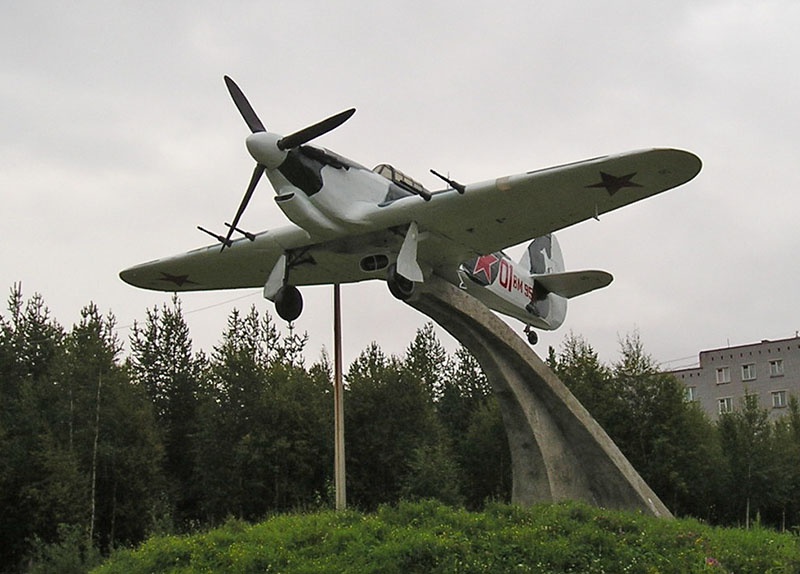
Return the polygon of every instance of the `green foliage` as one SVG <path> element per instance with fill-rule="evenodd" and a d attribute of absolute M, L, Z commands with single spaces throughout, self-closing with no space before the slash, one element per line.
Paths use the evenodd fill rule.
<path fill-rule="evenodd" d="M 460 486 L 460 479 L 461 471 L 456 462 L 446 443 L 439 441 L 438 442 L 425 444 L 416 448 L 413 453 L 409 465 L 409 472 L 403 479 L 400 494 L 403 499 L 419 499 L 434 498 L 448 504 L 459 504 L 463 502 Z"/>
<path fill-rule="evenodd" d="M 401 497 L 416 498 L 434 497 L 451 503 L 465 503 L 477 509 L 488 498 L 507 500 L 510 496 L 510 455 L 499 412 L 487 380 L 474 358 L 462 347 L 450 358 L 435 335 L 430 323 L 419 330 L 403 358 L 389 357 L 374 343 L 352 363 L 346 375 L 347 389 L 345 400 L 348 482 L 348 500 L 359 508 L 374 509 L 381 503 L 398 501 Z"/>
<path fill-rule="evenodd" d="M 683 385 L 672 375 L 662 372 L 651 356 L 646 353 L 637 332 L 621 340 L 621 358 L 611 369 L 614 386 L 624 405 L 617 425 L 613 427 L 612 436 L 634 466 L 661 498 L 679 514 L 693 511 L 692 499 L 697 500 L 704 489 L 714 485 L 713 477 L 708 476 L 709 465 L 725 466 L 721 453 L 715 442 L 715 437 L 706 418 L 701 416 L 695 405 L 684 401 L 685 391 Z M 711 493 L 705 492 L 706 502 Z"/>
<path fill-rule="evenodd" d="M 374 343 L 353 362 L 345 377 L 348 389 L 345 398 L 346 453 L 348 472 L 348 497 L 355 505 L 365 508 L 375 508 L 378 504 L 399 498 L 404 478 L 410 474 L 410 464 L 416 449 L 438 433 L 429 389 L 405 371 L 400 360 L 394 357 L 388 357 Z"/>
<path fill-rule="evenodd" d="M 199 519 L 214 524 L 231 515 L 247 519 L 260 518 L 270 511 L 306 505 L 323 491 L 332 471 L 332 404 L 329 373 L 324 367 L 316 365 L 307 371 L 298 356 L 306 339 L 293 333 L 286 337 L 280 336 L 269 314 L 263 316 L 253 307 L 244 318 L 234 309 L 220 344 L 215 348 L 209 364 L 210 384 L 200 403 L 198 431 L 195 437 L 196 465 L 195 481 L 201 494 Z"/>
<path fill-rule="evenodd" d="M 526 508 L 491 504 L 484 513 L 474 513 L 429 501 L 380 507 L 374 514 L 324 512 L 278 516 L 253 526 L 236 521 L 208 533 L 181 537 L 152 538 L 139 549 L 118 551 L 95 573 L 104 574 L 167 571 L 176 573 L 205 572 L 373 572 L 406 574 L 412 572 L 578 572 L 689 573 L 693 572 L 788 573 L 800 569 L 800 547 L 795 537 L 766 530 L 745 531 L 710 527 L 693 520 L 666 521 L 631 513 L 606 510 L 575 503 L 542 505 Z"/>
<path fill-rule="evenodd" d="M 60 524 L 58 530 L 58 541 L 48 544 L 36 538 L 34 542 L 30 565 L 27 570 L 28 574 L 82 574 L 101 564 L 102 558 L 98 549 L 93 545 L 87 545 L 86 533 L 83 529 L 75 525 Z"/>
<path fill-rule="evenodd" d="M 77 552 L 76 536 L 80 533 L 83 552 L 141 541 L 149 530 L 148 508 L 159 486 L 161 451 L 147 398 L 130 384 L 126 370 L 119 362 L 120 344 L 115 335 L 114 316 L 102 316 L 95 305 L 89 304 L 81 312 L 80 322 L 67 332 L 52 320 L 40 296 L 35 295 L 25 303 L 20 288 L 16 285 L 9 300 L 9 316 L 0 318 L 0 461 L 0 505 L 4 514 L 0 526 L 0 570 L 16 569 L 27 554 L 42 564 L 67 560 L 66 555 Z"/>
<path fill-rule="evenodd" d="M 535 522 L 527 512 L 493 504 L 511 500 L 511 459 L 500 409 L 480 365 L 464 347 L 449 355 L 437 338 L 432 323 L 421 328 L 402 357 L 389 356 L 373 343 L 347 369 L 345 399 L 348 504 L 377 514 L 312 514 L 298 539 L 292 517 L 279 517 L 287 531 L 275 546 L 250 548 L 239 535 L 257 529 L 237 520 L 258 520 L 277 511 L 332 507 L 333 443 L 332 370 L 326 355 L 309 367 L 304 358 L 306 334 L 280 334 L 269 313 L 232 311 L 222 338 L 209 356 L 194 352 L 179 300 L 147 312 L 144 323 L 131 329 L 130 356 L 123 362 L 114 318 L 90 303 L 81 312 L 80 322 L 67 331 L 54 320 L 38 294 L 26 301 L 15 285 L 0 328 L 0 571 L 19 571 L 24 565 L 57 571 L 88 567 L 96 553 L 138 543 L 150 535 L 194 532 L 227 521 L 225 527 L 203 538 L 165 537 L 154 543 L 184 549 L 154 562 L 162 570 L 188 563 L 200 544 L 211 560 L 221 560 L 217 549 L 230 546 L 241 564 L 282 570 L 295 548 L 314 540 L 327 552 L 357 548 L 364 557 L 340 563 L 320 550 L 308 567 L 357 571 L 381 564 L 385 571 L 412 570 L 493 571 L 499 569 L 542 571 L 528 549 L 548 568 L 578 571 L 600 568 L 580 557 L 591 548 L 614 556 L 635 571 L 680 571 L 655 558 L 649 568 L 643 555 L 615 544 L 628 539 L 628 525 L 602 530 L 587 527 L 586 510 L 572 506 L 566 516 L 544 506 L 538 512 L 553 519 L 542 532 L 560 534 L 546 545 L 524 528 Z M 715 424 L 685 398 L 678 381 L 661 373 L 636 334 L 621 339 L 620 361 L 606 367 L 585 339 L 569 334 L 560 352 L 551 349 L 547 360 L 676 515 L 692 515 L 717 523 L 771 526 L 789 530 L 800 523 L 800 405 L 792 398 L 783 420 L 771 421 L 756 405 L 746 404 Z M 746 569 L 749 538 L 708 556 Z M 383 505 L 432 498 L 475 510 L 490 507 L 485 516 L 444 509 L 435 503 Z M 432 531 L 402 526 L 404 512 L 414 524 L 438 523 Z M 488 554 L 499 540 L 504 551 L 490 559 L 474 554 L 476 547 Z M 493 523 L 514 519 L 514 526 Z"/>
<path fill-rule="evenodd" d="M 697 406 L 686 402 L 682 385 L 672 376 L 662 373 L 653 359 L 645 351 L 638 334 L 634 333 L 620 340 L 621 359 L 610 367 L 601 364 L 595 351 L 584 339 L 573 334 L 566 336 L 561 353 L 551 352 L 548 360 L 556 372 L 584 406 L 597 420 L 644 479 L 675 514 L 690 514 L 710 519 L 719 519 L 717 505 L 723 485 L 723 477 L 720 471 L 726 464 L 716 430 L 713 425 Z"/>
<path fill-rule="evenodd" d="M 509 501 L 511 489 L 511 463 L 508 443 L 498 404 L 492 392 L 491 386 L 477 361 L 465 347 L 459 347 L 455 352 L 450 370 L 450 377 L 443 383 L 441 395 L 435 406 L 438 417 L 443 427 L 460 472 L 459 480 L 464 503 L 471 509 L 481 508 L 486 500 Z"/>
<path fill-rule="evenodd" d="M 433 324 L 429 322 L 420 329 L 418 329 L 414 339 L 408 347 L 403 365 L 404 371 L 427 391 L 432 402 L 438 401 L 442 394 L 447 379 L 451 377 L 449 359 L 445 350 L 435 334 Z"/>
<path fill-rule="evenodd" d="M 488 397 L 482 404 L 478 405 L 469 418 L 469 425 L 467 431 L 460 442 L 460 463 L 462 470 L 462 481 L 467 507 L 471 509 L 481 509 L 486 501 L 509 502 L 511 498 L 512 477 L 511 466 L 511 456 L 505 428 L 498 403 L 493 397 Z"/>
<path fill-rule="evenodd" d="M 550 366 L 575 395 L 609 433 L 623 408 L 620 395 L 611 376 L 609 369 L 600 363 L 598 355 L 586 340 L 570 332 L 564 339 L 560 353 L 556 356 L 554 352 L 550 353 L 549 360 Z"/>
<path fill-rule="evenodd" d="M 199 491 L 194 479 L 196 475 L 196 451 L 194 438 L 198 431 L 198 406 L 206 389 L 206 360 L 204 356 L 194 354 L 188 327 L 185 321 L 179 299 L 174 295 L 172 304 L 148 310 L 144 325 L 134 324 L 130 335 L 131 354 L 129 363 L 134 384 L 143 389 L 153 405 L 160 439 L 164 450 L 163 468 L 167 479 L 166 489 L 178 523 L 188 525 L 199 517 Z"/>
<path fill-rule="evenodd" d="M 725 468 L 725 492 L 731 498 L 726 519 L 749 526 L 756 517 L 763 518 L 767 523 L 785 526 L 787 512 L 796 507 L 797 495 L 796 485 L 798 480 L 797 465 L 800 460 L 800 442 L 793 427 L 797 421 L 797 403 L 790 407 L 788 421 L 779 420 L 774 423 L 768 422 L 768 412 L 751 400 L 743 400 L 740 408 L 721 417 L 718 423 L 718 430 L 721 442 L 728 458 Z M 794 523 L 798 517 L 795 510 L 789 518 Z"/>

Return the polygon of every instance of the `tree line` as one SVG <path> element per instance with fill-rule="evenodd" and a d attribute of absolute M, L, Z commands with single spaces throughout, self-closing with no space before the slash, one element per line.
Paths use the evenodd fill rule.
<path fill-rule="evenodd" d="M 84 557 L 140 542 L 152 533 L 187 532 L 216 525 L 231 517 L 253 521 L 279 511 L 333 506 L 333 411 L 332 368 L 326 352 L 310 365 L 306 357 L 307 337 L 290 330 L 283 335 L 268 312 L 232 310 L 218 344 L 208 354 L 194 350 L 179 298 L 146 311 L 144 320 L 130 328 L 128 353 L 124 353 L 115 319 L 90 303 L 81 312 L 79 323 L 66 330 L 53 318 L 39 294 L 25 300 L 20 286 L 13 286 L 0 325 L 0 571 L 16 571 L 49 547 L 72 543 Z M 793 400 L 784 419 L 772 423 L 758 406 L 750 403 L 714 423 L 684 397 L 683 387 L 674 377 L 661 373 L 635 334 L 622 340 L 619 361 L 607 367 L 583 338 L 569 334 L 558 351 L 550 349 L 548 362 L 611 437 L 674 514 L 695 516 L 719 524 L 748 524 L 754 520 L 781 528 L 800 524 L 800 409 Z M 402 356 L 386 355 L 375 342 L 362 351 L 345 373 L 345 412 L 348 504 L 367 511 L 403 499 L 432 498 L 477 510 L 488 500 L 509 501 L 511 485 L 510 456 L 499 409 L 481 367 L 464 347 L 448 353 L 429 323 L 419 330 Z"/>
<path fill-rule="evenodd" d="M 114 316 L 90 304 L 81 310 L 79 322 L 66 330 L 53 318 L 40 294 L 26 300 L 19 285 L 12 287 L 7 312 L 0 321 L 0 572 L 30 569 L 36 558 L 67 545 L 83 564 L 115 547 L 137 544 L 151 534 L 195 531 L 233 518 L 256 520 L 279 511 L 333 506 L 333 370 L 326 353 L 309 365 L 305 356 L 307 337 L 292 331 L 282 335 L 268 312 L 232 310 L 219 342 L 209 354 L 194 350 L 179 299 L 147 311 L 143 321 L 132 326 L 125 355 Z M 401 499 L 434 498 L 456 505 L 479 507 L 485 499 L 509 500 L 510 460 L 502 422 L 487 380 L 471 355 L 462 348 L 450 355 L 436 338 L 432 325 L 423 327 L 401 357 L 387 355 L 373 342 L 346 370 L 345 422 L 347 440 L 348 504 L 366 510 Z"/>
<path fill-rule="evenodd" d="M 568 334 L 558 354 L 550 348 L 548 363 L 606 431 L 645 480 L 675 515 L 697 517 L 713 524 L 748 527 L 755 522 L 781 529 L 797 528 L 800 524 L 800 407 L 796 398 L 791 396 L 785 416 L 770 422 L 768 410 L 760 407 L 754 397 L 743 400 L 733 411 L 712 422 L 696 402 L 686 401 L 686 388 L 677 378 L 662 371 L 645 350 L 636 332 L 620 341 L 620 360 L 611 366 L 603 365 L 589 343 L 580 336 Z"/>

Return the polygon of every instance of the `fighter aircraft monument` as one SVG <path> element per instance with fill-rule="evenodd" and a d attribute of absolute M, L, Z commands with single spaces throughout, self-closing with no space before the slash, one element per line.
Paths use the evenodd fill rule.
<path fill-rule="evenodd" d="M 234 80 L 224 77 L 229 93 L 250 131 L 245 144 L 256 164 L 244 195 L 224 234 L 198 228 L 215 239 L 215 244 L 131 267 L 119 273 L 124 281 L 140 288 L 172 292 L 260 287 L 283 320 L 294 321 L 304 309 L 299 286 L 385 280 L 392 294 L 434 319 L 472 352 L 489 378 L 500 405 L 511 449 L 514 503 L 576 499 L 607 507 L 637 509 L 660 516 L 671 515 L 592 417 L 522 339 L 492 312 L 498 312 L 521 321 L 530 344 L 537 342 L 536 330 L 555 330 L 565 322 L 568 300 L 611 284 L 612 274 L 598 270 L 567 271 L 554 232 L 682 185 L 694 178 L 701 169 L 700 158 L 689 152 L 665 147 L 615 154 L 465 185 L 431 170 L 447 186 L 433 192 L 388 163 L 369 168 L 329 150 L 308 143 L 344 124 L 356 110 L 347 110 L 285 136 L 268 131 Z M 242 228 L 240 221 L 260 180 L 266 175 L 275 191 L 275 201 L 291 224 L 257 233 Z M 502 250 L 529 241 L 521 261 L 513 262 Z"/>

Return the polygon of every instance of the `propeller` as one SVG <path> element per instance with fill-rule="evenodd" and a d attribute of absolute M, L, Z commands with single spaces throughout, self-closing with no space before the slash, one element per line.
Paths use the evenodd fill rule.
<path fill-rule="evenodd" d="M 278 167 L 285 157 L 288 150 L 298 147 L 337 128 L 351 117 L 356 112 L 355 108 L 348 109 L 289 135 L 281 137 L 269 133 L 242 91 L 232 79 L 226 75 L 224 80 L 233 101 L 252 134 L 247 139 L 248 150 L 257 162 L 247 189 L 234 218 L 231 223 L 227 235 L 222 243 L 222 250 L 231 243 L 230 239 L 255 190 L 266 168 Z"/>
<path fill-rule="evenodd" d="M 281 150 L 286 150 L 298 147 L 338 127 L 350 118 L 356 112 L 355 108 L 351 108 L 328 118 L 310 126 L 302 129 L 290 135 L 283 137 L 277 141 L 277 147 Z"/>
<path fill-rule="evenodd" d="M 236 106 L 252 133 L 265 132 L 265 128 L 244 94 L 238 86 L 227 74 L 224 79 L 229 92 Z"/>

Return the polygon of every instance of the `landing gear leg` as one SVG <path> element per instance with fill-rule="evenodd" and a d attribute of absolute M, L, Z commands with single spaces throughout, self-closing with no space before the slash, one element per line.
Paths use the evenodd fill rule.
<path fill-rule="evenodd" d="M 286 252 L 277 259 L 274 267 L 269 276 L 263 291 L 264 297 L 274 302 L 276 311 L 281 318 L 288 322 L 292 322 L 300 316 L 303 308 L 303 298 L 297 287 L 288 283 L 288 276 L 289 266 Z"/>
<path fill-rule="evenodd" d="M 524 332 L 527 337 L 529 344 L 536 345 L 538 341 L 538 336 L 536 332 L 529 326 L 531 325 L 526 325 Z"/>

